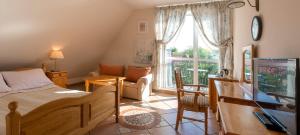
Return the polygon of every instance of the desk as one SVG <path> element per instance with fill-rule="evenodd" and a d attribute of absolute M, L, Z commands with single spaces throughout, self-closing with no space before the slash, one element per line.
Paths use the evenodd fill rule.
<path fill-rule="evenodd" d="M 259 111 L 259 108 L 250 106 L 246 106 L 242 105 L 227 103 L 223 102 L 219 102 L 218 105 L 218 109 L 220 114 L 221 122 L 221 129 L 220 134 L 229 135 L 280 135 L 284 135 L 284 133 L 272 131 L 264 127 L 253 113 L 253 112 L 258 111 Z"/>
<path fill-rule="evenodd" d="M 216 112 L 217 110 L 217 104 L 220 100 L 221 101 L 238 104 L 245 105 L 253 106 L 257 106 L 253 100 L 251 86 L 248 84 L 241 83 L 236 80 L 222 79 L 210 79 L 210 87 L 209 92 L 212 93 L 208 96 L 210 96 L 210 106 L 213 112 Z"/>
<path fill-rule="evenodd" d="M 123 92 L 123 83 L 126 78 L 124 77 L 113 76 L 105 75 L 99 75 L 101 76 L 91 77 L 87 77 L 85 78 L 85 82 L 86 92 L 89 92 L 90 90 L 90 84 L 97 85 L 107 85 L 109 83 L 114 83 L 118 77 L 120 80 L 120 94 L 122 98 Z"/>
<path fill-rule="evenodd" d="M 209 80 L 208 84 L 209 92 L 208 90 L 209 100 L 209 104 L 212 111 L 213 112 L 215 113 L 217 110 L 218 94 L 217 89 L 216 91 L 215 80 L 230 82 L 238 82 L 238 80 L 234 80 L 222 77 L 214 76 L 215 75 L 210 75 L 208 80 Z"/>
<path fill-rule="evenodd" d="M 241 86 L 242 84 L 238 82 L 235 82 L 221 81 L 216 80 L 214 81 L 217 92 L 220 99 L 230 99 L 247 100 L 253 100 L 253 99 L 252 95 L 250 91 L 246 90 L 246 88 Z"/>

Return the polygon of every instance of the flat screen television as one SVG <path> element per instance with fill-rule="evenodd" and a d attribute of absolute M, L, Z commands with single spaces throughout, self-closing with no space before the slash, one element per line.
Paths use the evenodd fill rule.
<path fill-rule="evenodd" d="M 276 125 L 277 129 L 292 135 L 296 135 L 300 133 L 297 129 L 300 129 L 298 120 L 300 120 L 297 112 L 299 112 L 299 101 L 300 95 L 299 88 L 299 59 L 270 59 L 258 58 L 253 60 L 253 96 L 254 100 L 261 109 L 261 115 L 267 118 L 267 122 L 271 122 L 272 124 Z M 256 114 L 261 122 L 265 124 L 263 119 Z"/>

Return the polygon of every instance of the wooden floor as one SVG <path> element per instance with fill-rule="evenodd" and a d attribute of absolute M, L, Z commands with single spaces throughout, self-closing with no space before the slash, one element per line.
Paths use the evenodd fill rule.
<path fill-rule="evenodd" d="M 120 125 L 115 123 L 114 117 L 109 118 L 105 121 L 101 123 L 92 131 L 92 135 L 200 135 L 204 134 L 204 125 L 203 123 L 186 120 L 184 120 L 179 127 L 178 133 L 174 130 L 176 121 L 176 117 L 177 99 L 174 95 L 165 94 L 161 93 L 156 93 L 147 100 L 145 101 L 139 101 L 122 98 L 121 103 L 121 111 L 125 108 L 136 107 L 140 107 L 154 110 L 160 113 L 162 119 L 161 120 L 160 124 L 155 127 L 151 129 L 143 130 L 138 130 L 126 128 Z M 215 114 L 210 111 L 209 113 L 208 130 L 208 134 L 213 135 L 217 135 L 219 129 L 218 124 L 216 121 Z M 184 114 L 185 116 L 192 117 L 199 119 L 204 119 L 204 114 L 200 113 L 186 112 Z M 81 87 L 75 86 L 77 87 L 69 87 L 74 89 L 85 88 Z"/>

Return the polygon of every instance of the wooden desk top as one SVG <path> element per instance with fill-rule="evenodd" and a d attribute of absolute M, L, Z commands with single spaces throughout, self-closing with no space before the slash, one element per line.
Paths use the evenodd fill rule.
<path fill-rule="evenodd" d="M 239 99 L 252 100 L 252 94 L 249 93 L 251 92 L 247 92 L 243 86 L 241 86 L 242 84 L 238 82 L 233 82 L 223 81 L 215 80 L 215 86 L 217 90 L 219 98 L 230 98 Z"/>
<path fill-rule="evenodd" d="M 284 133 L 272 131 L 264 127 L 253 113 L 253 112 L 258 111 L 260 110 L 256 107 L 240 105 L 222 102 L 218 103 L 219 112 L 221 117 L 222 125 L 225 135 L 229 135 L 233 134 L 238 135 L 236 134 L 245 135 L 284 135 Z"/>
<path fill-rule="evenodd" d="M 211 78 L 223 80 L 234 80 L 229 78 L 218 76 L 220 75 L 214 75 L 210 74 L 209 73 L 208 78 Z"/>

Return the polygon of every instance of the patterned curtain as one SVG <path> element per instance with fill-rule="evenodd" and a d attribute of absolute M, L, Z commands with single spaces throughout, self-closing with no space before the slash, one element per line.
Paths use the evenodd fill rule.
<path fill-rule="evenodd" d="M 162 79 L 166 77 L 166 71 L 164 71 L 165 56 L 164 51 L 167 43 L 168 43 L 173 39 L 180 29 L 184 21 L 186 14 L 187 10 L 191 10 L 199 29 L 200 33 L 209 44 L 214 46 L 220 49 L 220 59 L 219 57 L 220 69 L 225 68 L 229 70 L 229 76 L 232 76 L 233 70 L 233 54 L 232 21 L 232 11 L 226 6 L 227 2 L 222 1 L 218 2 L 202 3 L 187 5 L 181 5 L 175 6 L 161 7 L 157 8 L 155 27 L 156 41 L 153 62 L 155 66 L 155 70 L 156 80 L 154 83 L 157 90 L 161 86 L 163 86 L 164 80 Z"/>
<path fill-rule="evenodd" d="M 162 86 L 164 76 L 166 75 L 163 66 L 166 66 L 164 65 L 163 65 L 165 57 L 164 56 L 165 45 L 171 41 L 175 36 L 176 34 L 180 29 L 184 21 L 188 6 L 186 5 L 178 5 L 180 6 L 175 6 L 161 7 L 157 8 L 156 19 L 155 25 L 156 41 L 155 49 L 154 62 L 156 70 L 155 69 L 156 79 L 156 84 L 155 88 L 160 88 L 160 86 Z"/>
<path fill-rule="evenodd" d="M 229 70 L 229 75 L 232 76 L 233 70 L 233 51 L 232 30 L 232 11 L 226 6 L 227 2 L 222 1 L 224 2 L 218 2 L 202 3 L 198 4 L 190 5 L 192 13 L 198 25 L 200 30 L 200 34 L 207 40 L 207 42 L 214 46 L 219 48 L 220 50 L 220 59 L 219 57 L 220 68 L 225 68 Z"/>

